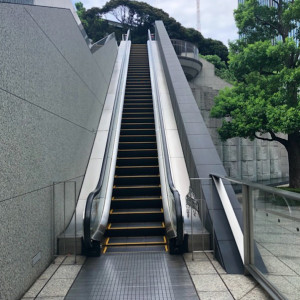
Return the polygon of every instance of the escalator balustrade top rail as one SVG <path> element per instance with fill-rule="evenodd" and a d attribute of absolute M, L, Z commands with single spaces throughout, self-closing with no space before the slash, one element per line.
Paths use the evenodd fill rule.
<path fill-rule="evenodd" d="M 95 190 L 90 193 L 87 199 L 86 205 L 84 213 L 83 226 L 84 230 L 84 235 L 83 239 L 85 248 L 88 249 L 93 249 L 93 244 L 91 236 L 91 225 L 92 211 L 93 203 L 94 199 L 98 196 L 101 190 L 104 181 L 106 165 L 108 161 L 109 152 L 109 148 L 112 141 L 114 122 L 113 122 L 115 118 L 117 109 L 117 100 L 119 97 L 120 89 L 121 85 L 121 81 L 123 74 L 126 58 L 126 50 L 122 59 L 121 68 L 121 72 L 119 78 L 117 87 L 117 91 L 110 124 L 107 141 L 105 149 L 103 161 L 100 175 L 99 180 L 95 189 Z M 130 30 L 128 30 L 126 37 L 126 49 L 130 40 Z"/>
<path fill-rule="evenodd" d="M 179 249 L 183 246 L 184 237 L 183 226 L 184 220 L 182 214 L 182 208 L 181 204 L 180 195 L 178 191 L 175 187 L 172 176 L 169 158 L 168 154 L 168 150 L 163 119 L 159 92 L 158 88 L 158 84 L 155 69 L 153 73 L 154 75 L 154 83 L 156 92 L 156 96 L 158 105 L 159 116 L 159 120 L 161 128 L 161 132 L 163 147 L 164 156 L 167 178 L 169 187 L 173 195 L 176 213 L 176 226 L 177 230 L 176 245 Z M 151 43 L 152 39 L 151 34 L 149 29 L 148 31 L 148 41 L 150 46 L 149 49 L 150 49 L 149 58 L 153 61 L 153 52 Z"/>

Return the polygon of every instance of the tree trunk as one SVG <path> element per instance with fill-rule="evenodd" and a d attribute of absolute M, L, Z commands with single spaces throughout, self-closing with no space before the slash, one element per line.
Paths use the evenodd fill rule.
<path fill-rule="evenodd" d="M 293 188 L 300 188 L 300 134 L 296 133 L 294 134 L 290 134 L 288 137 L 288 146 L 287 146 L 289 165 L 289 175 L 290 187 Z"/>

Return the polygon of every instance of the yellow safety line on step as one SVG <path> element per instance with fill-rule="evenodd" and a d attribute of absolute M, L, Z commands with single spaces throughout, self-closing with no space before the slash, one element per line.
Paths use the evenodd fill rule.
<path fill-rule="evenodd" d="M 165 225 L 164 222 L 162 222 L 162 226 L 164 229 Z"/>
<path fill-rule="evenodd" d="M 122 229 L 126 230 L 127 229 L 147 229 L 160 228 L 164 228 L 161 226 L 146 226 L 142 227 L 116 227 L 112 228 L 110 227 L 107 229 L 113 230 L 117 230 L 118 228 L 118 230 Z"/>
<path fill-rule="evenodd" d="M 110 238 L 108 237 L 105 242 L 105 245 L 108 245 Z"/>
<path fill-rule="evenodd" d="M 110 214 L 113 214 L 113 209 L 111 209 L 110 212 Z"/>
<path fill-rule="evenodd" d="M 133 245 L 142 245 L 140 246 L 149 245 L 162 245 L 166 243 L 164 242 L 129 242 L 127 243 L 110 243 L 109 246 L 118 246 Z"/>
<path fill-rule="evenodd" d="M 162 207 L 161 210 L 162 214 L 164 212 Z"/>
<path fill-rule="evenodd" d="M 108 226 L 108 229 L 111 229 L 112 224 L 111 222 Z"/>
<path fill-rule="evenodd" d="M 107 247 L 105 247 L 103 251 L 103 254 L 105 254 L 107 250 Z"/>
<path fill-rule="evenodd" d="M 139 185 L 141 186 L 114 186 L 114 188 L 121 189 L 129 189 L 133 188 L 131 189 L 138 188 L 158 188 L 161 186 L 159 185 L 155 185 L 149 186 L 151 185 L 147 186 Z"/>
<path fill-rule="evenodd" d="M 154 214 L 161 213 L 161 211 L 143 211 L 137 212 L 131 211 L 133 212 L 128 211 L 126 212 L 117 212 L 111 213 L 115 215 L 121 214 L 119 215 L 126 214 Z"/>

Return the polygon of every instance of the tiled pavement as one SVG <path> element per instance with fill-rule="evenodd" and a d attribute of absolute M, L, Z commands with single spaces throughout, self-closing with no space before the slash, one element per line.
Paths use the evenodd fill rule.
<path fill-rule="evenodd" d="M 210 253 L 194 253 L 194 262 L 191 253 L 184 254 L 184 261 L 181 256 L 172 256 L 168 254 L 154 253 L 127 253 L 122 255 L 110 254 L 103 255 L 99 258 L 89 258 L 82 268 L 85 257 L 77 257 L 77 262 L 75 266 L 73 257 L 58 257 L 40 277 L 22 299 L 27 300 L 36 299 L 43 300 L 60 300 L 65 299 L 69 300 L 86 299 L 131 299 L 141 300 L 148 299 L 178 299 L 225 300 L 239 299 L 246 300 L 266 300 L 270 299 L 254 280 L 242 275 L 228 275 Z M 72 284 L 77 276 L 76 283 Z"/>

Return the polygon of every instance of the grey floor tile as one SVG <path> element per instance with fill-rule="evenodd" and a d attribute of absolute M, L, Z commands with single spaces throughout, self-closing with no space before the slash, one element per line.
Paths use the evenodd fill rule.
<path fill-rule="evenodd" d="M 45 285 L 46 285 L 47 281 L 48 280 L 40 279 L 36 281 L 26 293 L 24 296 L 24 298 L 29 298 L 33 297 L 33 298 L 37 296 Z"/>
<path fill-rule="evenodd" d="M 192 275 L 192 278 L 194 282 L 196 288 L 198 292 L 226 292 L 227 290 L 226 286 L 225 285 L 219 276 L 220 275 Z"/>
<path fill-rule="evenodd" d="M 253 289 L 257 286 L 257 283 L 250 277 L 249 277 L 242 275 L 236 275 L 222 274 L 221 277 L 230 291 L 236 300 L 237 299 L 241 299 Z"/>
<path fill-rule="evenodd" d="M 199 296 L 201 300 L 234 300 L 234 299 L 230 293 L 228 292 L 198 292 Z"/>

